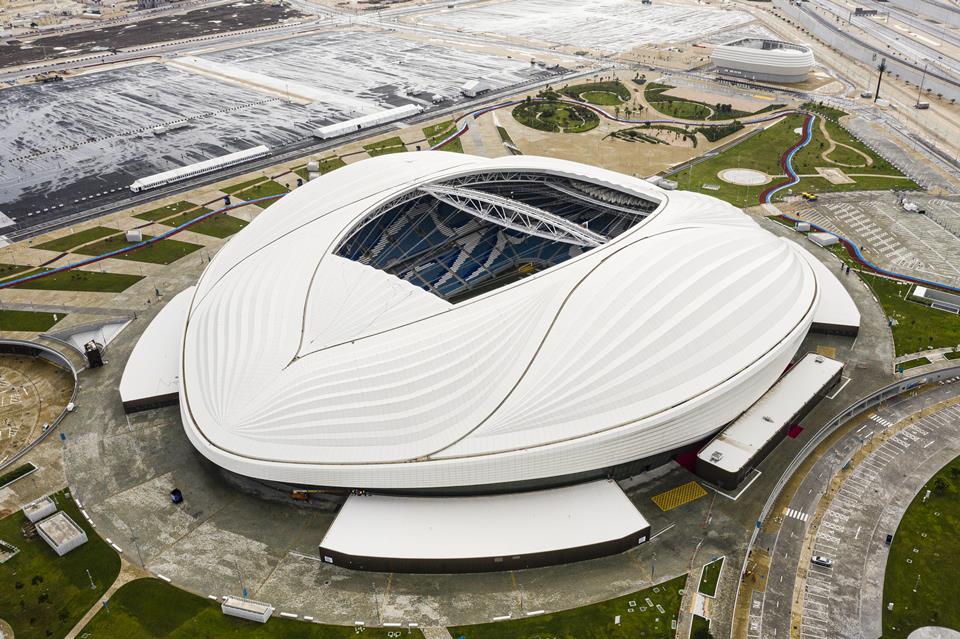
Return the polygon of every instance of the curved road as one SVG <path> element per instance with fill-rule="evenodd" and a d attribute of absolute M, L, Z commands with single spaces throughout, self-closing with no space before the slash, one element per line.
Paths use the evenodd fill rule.
<path fill-rule="evenodd" d="M 771 560 L 764 592 L 756 598 L 749 637 L 790 638 L 792 625 L 799 625 L 801 639 L 824 639 L 828 637 L 879 638 L 882 577 L 886 557 L 885 534 L 894 531 L 901 515 L 921 485 L 945 463 L 960 453 L 960 405 L 948 406 L 943 404 L 960 397 L 960 385 L 950 382 L 913 396 L 901 397 L 864 416 L 861 424 L 841 437 L 814 464 L 803 479 L 785 508 L 778 515 L 780 527 L 770 552 Z M 833 569 L 822 569 L 809 564 L 811 554 L 827 555 L 835 561 Z M 871 451 L 862 460 L 857 458 L 851 470 L 842 470 L 864 445 Z M 821 503 L 825 495 L 832 497 L 828 506 Z M 838 473 L 843 482 L 833 482 Z M 796 588 L 799 577 L 802 596 Z M 930 413 L 917 418 L 921 411 Z"/>

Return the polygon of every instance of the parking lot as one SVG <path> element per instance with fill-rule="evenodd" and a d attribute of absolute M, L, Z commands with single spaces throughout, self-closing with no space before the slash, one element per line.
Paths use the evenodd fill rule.
<path fill-rule="evenodd" d="M 880 636 L 884 570 L 886 565 L 886 535 L 894 533 L 904 510 L 928 477 L 960 452 L 960 438 L 955 430 L 960 417 L 960 408 L 952 406 L 921 418 L 898 432 L 872 451 L 844 480 L 824 514 L 814 538 L 813 554 L 836 558 L 831 569 L 810 564 L 805 579 L 801 627 L 801 638 Z M 877 431 L 892 427 L 888 419 L 875 414 L 870 422 L 863 425 L 858 434 L 867 440 Z"/>
<path fill-rule="evenodd" d="M 778 529 L 771 550 L 771 563 L 764 590 L 753 591 L 748 637 L 790 637 L 795 613 L 800 615 L 799 631 L 804 639 L 880 636 L 880 613 L 886 554 L 885 533 L 894 531 L 902 513 L 921 485 L 942 465 L 960 453 L 960 433 L 956 428 L 960 407 L 939 405 L 955 397 L 960 387 L 954 382 L 939 385 L 929 392 L 895 399 L 869 414 L 856 428 L 836 441 L 831 450 L 821 456 L 800 483 L 789 503 L 777 517 Z M 827 556 L 834 562 L 831 569 L 811 565 L 811 555 Z M 848 466 L 848 461 L 867 445 L 868 455 Z M 916 414 L 925 410 L 931 414 L 921 417 Z"/>
<path fill-rule="evenodd" d="M 798 211 L 798 217 L 815 223 L 848 238 L 859 246 L 865 257 L 877 265 L 890 270 L 956 286 L 960 285 L 960 201 L 909 193 L 905 197 L 926 211 L 925 215 L 905 211 L 898 203 L 897 197 L 889 193 L 876 193 L 868 195 L 858 194 L 824 196 L 816 206 Z"/>

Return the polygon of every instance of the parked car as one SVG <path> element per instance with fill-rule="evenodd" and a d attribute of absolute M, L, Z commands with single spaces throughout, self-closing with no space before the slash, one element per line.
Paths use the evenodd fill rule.
<path fill-rule="evenodd" d="M 811 559 L 811 563 L 819 566 L 828 568 L 832 567 L 832 559 L 823 556 L 815 555 Z"/>

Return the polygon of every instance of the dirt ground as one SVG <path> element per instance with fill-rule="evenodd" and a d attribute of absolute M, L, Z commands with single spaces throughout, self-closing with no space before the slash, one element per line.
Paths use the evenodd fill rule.
<path fill-rule="evenodd" d="M 63 410 L 71 397 L 74 381 L 71 374 L 43 359 L 0 354 L 0 462 L 40 435 L 44 423 L 51 423 Z"/>

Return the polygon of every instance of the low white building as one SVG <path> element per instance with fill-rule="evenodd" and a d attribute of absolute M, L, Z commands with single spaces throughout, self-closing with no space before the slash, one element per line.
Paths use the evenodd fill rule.
<path fill-rule="evenodd" d="M 41 538 L 48 543 L 59 556 L 63 556 L 72 550 L 87 542 L 88 538 L 84 530 L 78 525 L 64 512 L 60 511 L 36 524 L 36 529 Z"/>
<path fill-rule="evenodd" d="M 238 617 L 249 620 L 265 623 L 270 617 L 274 611 L 274 607 L 268 604 L 238 597 L 226 596 L 222 602 L 221 607 L 223 614 Z"/>
<path fill-rule="evenodd" d="M 23 506 L 22 510 L 25 516 L 30 522 L 35 523 L 53 514 L 57 511 L 57 506 L 49 496 L 46 496 L 35 500 Z"/>

